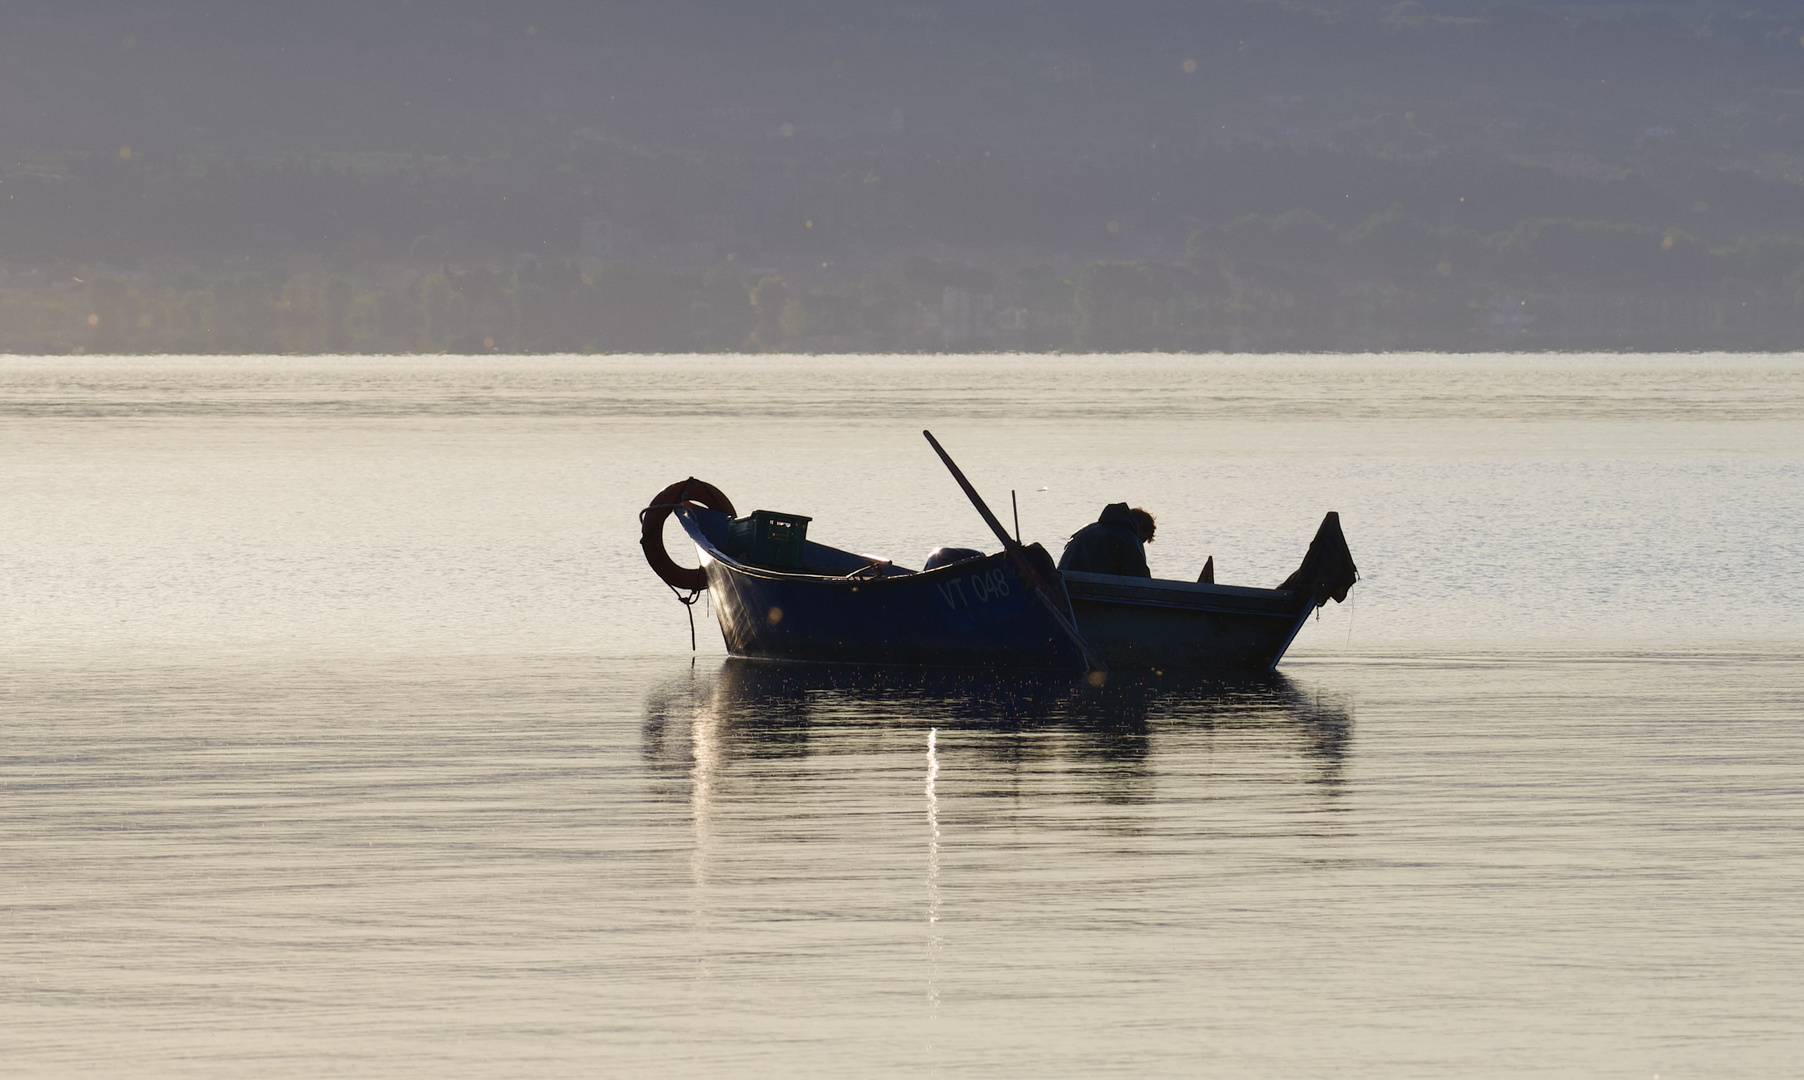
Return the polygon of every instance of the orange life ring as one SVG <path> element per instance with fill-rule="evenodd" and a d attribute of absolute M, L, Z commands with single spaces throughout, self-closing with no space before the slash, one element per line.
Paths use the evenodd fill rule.
<path fill-rule="evenodd" d="M 736 517 L 733 505 L 725 495 L 710 484 L 691 477 L 662 490 L 640 514 L 642 529 L 640 542 L 649 566 L 662 580 L 676 589 L 695 592 L 707 588 L 705 570 L 685 568 L 675 563 L 663 546 L 663 524 L 676 507 L 685 503 L 693 503 Z"/>

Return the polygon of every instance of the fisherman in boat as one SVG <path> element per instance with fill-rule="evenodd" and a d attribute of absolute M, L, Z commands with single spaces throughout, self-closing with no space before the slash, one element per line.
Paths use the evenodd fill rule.
<path fill-rule="evenodd" d="M 1058 563 L 1059 570 L 1110 574 L 1151 578 L 1145 557 L 1144 544 L 1153 541 L 1155 526 L 1154 516 L 1142 508 L 1131 508 L 1125 502 L 1106 505 L 1097 521 L 1084 527 L 1071 537 Z"/>

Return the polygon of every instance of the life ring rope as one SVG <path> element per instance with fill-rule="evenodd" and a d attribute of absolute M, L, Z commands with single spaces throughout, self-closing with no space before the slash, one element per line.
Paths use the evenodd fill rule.
<path fill-rule="evenodd" d="M 699 505 L 735 517 L 736 512 L 730 500 L 714 486 L 693 477 L 664 488 L 640 513 L 642 549 L 651 568 L 665 583 L 675 589 L 696 593 L 708 587 L 704 569 L 682 567 L 675 562 L 666 551 L 663 540 L 663 525 L 675 508 L 686 505 Z"/>

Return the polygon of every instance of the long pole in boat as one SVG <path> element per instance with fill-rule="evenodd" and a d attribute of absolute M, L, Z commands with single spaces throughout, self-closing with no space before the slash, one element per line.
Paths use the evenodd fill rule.
<path fill-rule="evenodd" d="M 1028 558 L 1022 545 L 1010 536 L 960 469 L 930 431 L 924 430 L 923 434 L 984 520 L 1016 563 L 1022 577 L 1068 637 L 1078 649 L 1091 672 L 1106 674 L 1109 669 L 1084 638 L 1072 620 L 1061 610 L 1053 596 L 1050 586 Z"/>

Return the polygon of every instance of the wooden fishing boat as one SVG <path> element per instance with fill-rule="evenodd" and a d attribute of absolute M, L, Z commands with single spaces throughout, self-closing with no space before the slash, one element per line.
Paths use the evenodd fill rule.
<path fill-rule="evenodd" d="M 1271 669 L 1278 663 L 1309 615 L 1330 599 L 1343 600 L 1357 576 L 1335 513 L 1328 513 L 1298 571 L 1277 588 L 1252 588 L 1057 570 L 1045 548 L 1010 537 L 937 442 L 933 445 L 1004 546 L 1000 553 L 954 552 L 918 571 L 804 539 L 807 519 L 761 511 L 742 521 L 719 489 L 693 478 L 668 487 L 641 513 L 642 545 L 654 570 L 690 605 L 706 589 L 730 655 L 774 660 L 1018 668 L 1084 668 L 1099 676 L 1113 668 L 1189 671 Z M 663 549 L 662 525 L 673 514 L 694 544 L 702 565 L 679 568 Z"/>

